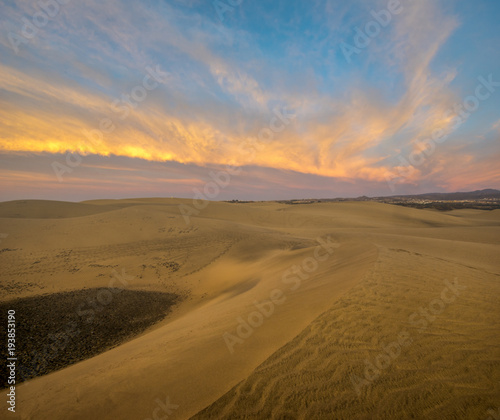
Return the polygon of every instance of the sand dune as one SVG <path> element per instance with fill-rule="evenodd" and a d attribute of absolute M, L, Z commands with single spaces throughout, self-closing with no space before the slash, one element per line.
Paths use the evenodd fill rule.
<path fill-rule="evenodd" d="M 488 411 L 500 406 L 500 311 L 498 303 L 500 288 L 500 212 L 465 211 L 439 212 L 365 202 L 288 205 L 276 203 L 211 203 L 186 223 L 177 206 L 193 204 L 189 199 L 157 199 L 97 200 L 78 203 L 49 202 L 36 200 L 0 203 L 0 232 L 8 235 L 2 240 L 0 256 L 2 301 L 57 292 L 109 287 L 116 282 L 116 273 L 127 273 L 127 289 L 173 293 L 183 298 L 163 320 L 123 344 L 91 358 L 19 385 L 15 419 L 147 419 L 157 414 L 169 419 L 205 418 L 250 419 L 317 419 L 488 418 Z M 421 315 L 421 308 L 435 311 Z M 364 371 L 370 362 L 375 368 Z M 165 408 L 167 397 L 172 406 Z"/>

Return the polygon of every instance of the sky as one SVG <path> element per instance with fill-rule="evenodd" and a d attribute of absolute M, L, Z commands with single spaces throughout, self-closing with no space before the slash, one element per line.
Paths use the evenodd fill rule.
<path fill-rule="evenodd" d="M 500 3 L 496 0 L 459 1 L 455 0 L 307 0 L 170 0 L 166 1 L 92 0 L 3 0 L 0 7 L 0 201 L 23 199 L 46 199 L 76 201 L 98 198 L 175 197 L 220 200 L 258 200 L 376 196 L 500 188 Z"/>

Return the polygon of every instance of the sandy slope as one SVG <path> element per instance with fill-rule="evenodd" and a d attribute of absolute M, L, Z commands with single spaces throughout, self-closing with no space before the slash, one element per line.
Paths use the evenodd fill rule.
<path fill-rule="evenodd" d="M 19 386 L 17 419 L 152 419 L 160 399 L 178 405 L 167 418 L 189 418 L 202 410 L 197 418 L 488 418 L 488 410 L 500 406 L 499 279 L 500 212 L 460 211 L 444 213 L 372 203 L 336 203 L 286 206 L 276 203 L 212 203 L 186 226 L 177 205 L 192 203 L 185 199 L 130 199 L 69 203 L 34 201 L 0 203 L 0 232 L 7 234 L 0 246 L 2 299 L 92 287 L 107 287 L 113 280 L 112 270 L 125 270 L 130 277 L 128 289 L 174 292 L 186 297 L 171 315 L 146 333 L 103 354 Z M 439 298 L 447 280 L 466 286 L 422 331 L 408 317 Z M 364 378 L 365 360 L 374 360 L 404 329 L 412 339 L 369 384 L 353 385 Z M 268 317 L 251 318 L 259 324 L 248 337 L 227 345 L 223 337 L 226 332 L 236 337 L 240 318 L 248 322 L 256 305 L 276 298 Z M 288 272 L 296 264 L 312 268 L 310 273 L 301 270 L 302 281 Z M 319 249 L 316 238 L 329 236 L 332 245 Z"/>

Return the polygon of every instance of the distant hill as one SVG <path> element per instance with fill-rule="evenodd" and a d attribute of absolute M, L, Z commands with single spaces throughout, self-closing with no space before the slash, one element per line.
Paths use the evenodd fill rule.
<path fill-rule="evenodd" d="M 500 209 L 500 190 L 492 189 L 485 189 L 468 192 L 438 193 L 429 193 L 413 195 L 403 195 L 372 197 L 362 196 L 355 198 L 310 199 L 283 200 L 278 202 L 285 204 L 310 204 L 320 202 L 332 202 L 371 201 L 417 208 L 423 209 L 428 208 L 444 211 L 456 209 L 472 209 L 491 210 Z"/>
<path fill-rule="evenodd" d="M 492 189 L 484 189 L 468 192 L 440 193 L 429 193 L 414 195 L 402 195 L 387 197 L 376 197 L 379 198 L 401 198 L 405 199 L 414 198 L 418 199 L 439 200 L 466 200 L 470 199 L 473 200 L 491 198 L 496 198 L 500 199 L 500 190 Z"/>

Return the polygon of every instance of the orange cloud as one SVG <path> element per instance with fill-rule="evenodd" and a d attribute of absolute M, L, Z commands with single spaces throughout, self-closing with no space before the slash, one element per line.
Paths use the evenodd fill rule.
<path fill-rule="evenodd" d="M 215 118 L 199 115 L 167 113 L 159 100 L 148 97 L 123 119 L 111 109 L 112 97 L 106 93 L 42 75 L 33 76 L 28 72 L 0 64 L 0 87 L 13 97 L 14 101 L 0 100 L 0 150 L 6 152 L 64 153 L 77 152 L 84 156 L 91 154 L 124 156 L 152 161 L 172 161 L 205 165 L 214 164 L 253 165 L 345 179 L 358 179 L 385 182 L 388 171 L 405 169 L 396 161 L 389 163 L 387 159 L 398 148 L 409 153 L 421 148 L 418 141 L 430 136 L 438 129 L 446 133 L 451 130 L 451 117 L 445 117 L 445 112 L 457 99 L 447 87 L 455 74 L 453 70 L 439 77 L 433 76 L 430 67 L 431 61 L 456 26 L 455 19 L 444 19 L 432 2 L 426 0 L 404 6 L 407 10 L 396 20 L 392 51 L 405 77 L 406 90 L 396 103 L 385 103 L 383 92 L 361 87 L 354 88 L 343 98 L 334 98 L 313 93 L 301 96 L 285 95 L 279 98 L 298 115 L 291 123 L 273 132 L 271 102 L 277 100 L 273 91 L 264 90 L 256 80 L 240 69 L 216 56 L 207 48 L 180 36 L 170 39 L 177 49 L 205 64 L 223 92 L 235 97 L 242 108 L 237 112 Z M 423 169 L 418 167 L 404 181 L 413 184 L 425 176 Z M 402 145 L 390 142 L 403 129 L 407 134 Z M 258 140 L 262 130 L 272 134 L 270 139 Z M 102 121 L 106 118 L 112 119 L 111 126 L 103 130 Z M 116 42 L 121 42 L 124 34 L 114 34 Z"/>

